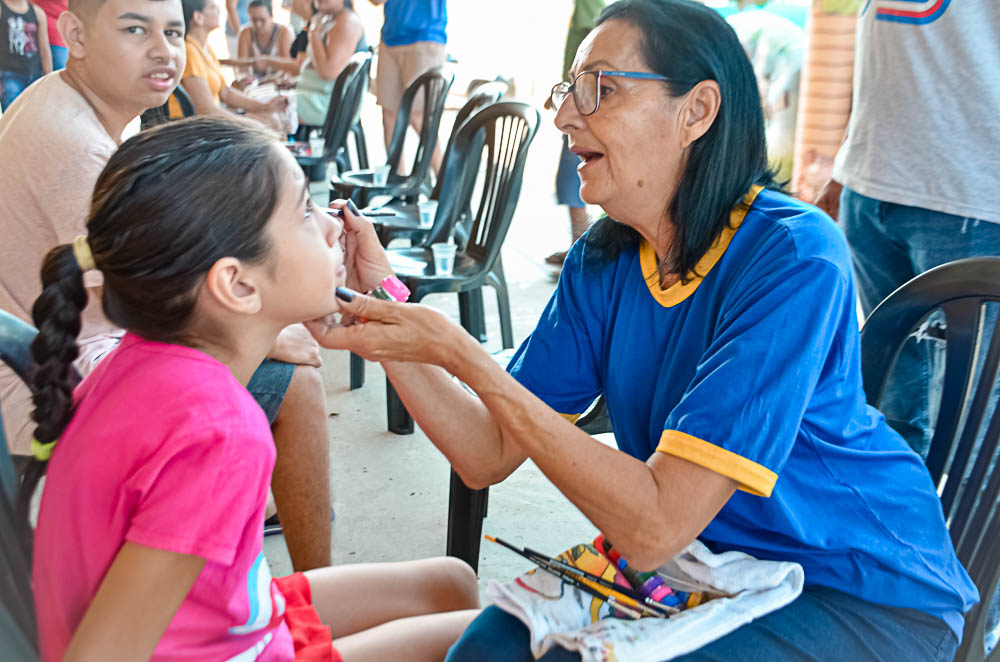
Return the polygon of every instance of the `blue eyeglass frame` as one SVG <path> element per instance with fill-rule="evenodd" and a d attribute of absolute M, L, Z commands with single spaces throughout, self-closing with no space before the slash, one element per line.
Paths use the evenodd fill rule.
<path fill-rule="evenodd" d="M 594 109 L 588 113 L 582 113 L 577 103 L 577 109 L 582 115 L 587 116 L 596 113 L 600 105 L 600 85 L 602 76 L 606 76 L 646 80 L 655 80 L 668 82 L 672 79 L 658 74 L 649 72 L 621 71 L 598 70 L 596 71 L 584 71 L 577 75 L 565 91 L 565 97 L 573 96 L 574 102 L 576 104 L 575 90 L 577 85 L 577 81 L 583 76 L 589 74 L 597 74 L 597 83 L 598 91 Z M 562 82 L 554 85 L 550 94 L 554 97 L 557 88 L 568 83 Z"/>

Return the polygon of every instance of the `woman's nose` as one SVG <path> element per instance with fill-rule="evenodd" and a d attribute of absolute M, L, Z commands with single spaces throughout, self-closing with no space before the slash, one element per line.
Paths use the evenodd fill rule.
<path fill-rule="evenodd" d="M 570 133 L 571 129 L 578 129 L 582 127 L 583 117 L 578 111 L 573 95 L 569 94 L 563 99 L 562 103 L 558 106 L 554 121 L 556 128 L 563 133 Z"/>

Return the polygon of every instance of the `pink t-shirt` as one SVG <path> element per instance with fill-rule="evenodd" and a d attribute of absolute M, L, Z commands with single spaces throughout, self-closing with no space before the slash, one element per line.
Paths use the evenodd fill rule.
<path fill-rule="evenodd" d="M 222 363 L 193 348 L 151 342 L 128 333 L 119 347 L 82 382 L 75 394 L 77 413 L 56 445 L 48 470 L 35 539 L 34 582 L 42 660 L 60 660 L 115 556 L 126 541 L 159 549 L 203 557 L 207 562 L 170 624 L 154 653 L 154 660 L 293 660 L 293 646 L 283 619 L 284 601 L 274 585 L 262 549 L 262 521 L 276 451 L 266 417 L 252 397 Z"/>

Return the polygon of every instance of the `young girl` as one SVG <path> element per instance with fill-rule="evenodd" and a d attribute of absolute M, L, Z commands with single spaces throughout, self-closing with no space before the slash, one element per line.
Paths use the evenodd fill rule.
<path fill-rule="evenodd" d="M 16 97 L 36 79 L 52 71 L 52 58 L 48 38 L 46 14 L 40 7 L 25 0 L 0 0 L 0 109 L 6 110 Z"/>
<path fill-rule="evenodd" d="M 438 661 L 475 613 L 479 593 L 470 567 L 453 558 L 329 568 L 272 580 L 262 552 L 262 522 L 275 451 L 265 416 L 244 387 L 282 327 L 337 311 L 334 289 L 346 281 L 341 222 L 311 205 L 306 180 L 289 153 L 261 128 L 240 120 L 193 118 L 143 132 L 122 144 L 97 180 L 86 236 L 49 251 L 42 268 L 43 292 L 32 309 L 39 334 L 31 349 L 37 364 L 34 454 L 49 468 L 34 541 L 34 581 L 42 660 L 357 660 L 398 659 Z M 102 305 L 108 318 L 129 331 L 118 348 L 73 392 L 69 380 L 81 314 L 87 299 L 81 276 L 88 269 L 100 269 L 104 278 Z M 45 466 L 35 461 L 22 489 L 21 516 Z"/>

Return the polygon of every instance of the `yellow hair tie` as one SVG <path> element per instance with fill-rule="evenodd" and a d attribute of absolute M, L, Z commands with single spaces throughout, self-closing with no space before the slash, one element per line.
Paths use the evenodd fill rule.
<path fill-rule="evenodd" d="M 82 235 L 76 237 L 73 242 L 73 250 L 75 258 L 81 270 L 85 272 L 96 268 L 92 253 L 88 243 L 87 237 Z"/>
<path fill-rule="evenodd" d="M 51 458 L 53 448 L 56 442 L 54 441 L 44 444 L 40 443 L 37 439 L 33 438 L 30 447 L 33 455 L 37 460 L 45 462 Z"/>

